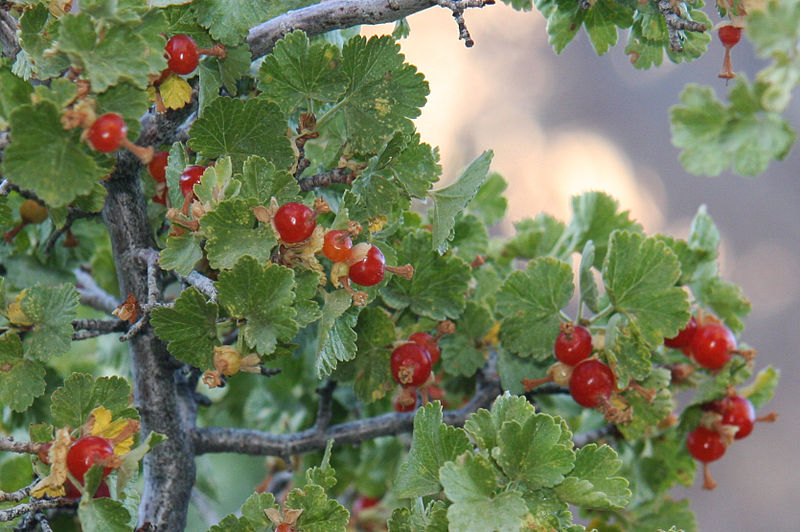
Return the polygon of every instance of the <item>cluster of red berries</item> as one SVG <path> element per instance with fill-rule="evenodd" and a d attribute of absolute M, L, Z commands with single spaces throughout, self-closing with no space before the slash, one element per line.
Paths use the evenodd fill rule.
<path fill-rule="evenodd" d="M 616 380 L 610 368 L 600 360 L 590 357 L 594 348 L 591 334 L 587 328 L 568 322 L 563 322 L 554 344 L 554 352 L 558 362 L 550 367 L 547 376 L 541 379 L 522 379 L 527 392 L 539 385 L 549 382 L 562 386 L 568 386 L 571 396 L 579 405 L 589 408 L 598 408 L 614 418 L 619 412 L 610 404 L 609 399 L 615 390 Z"/>
<path fill-rule="evenodd" d="M 88 436 L 77 439 L 70 445 L 66 458 L 68 473 L 83 486 L 85 474 L 95 463 L 106 466 L 103 470 L 103 479 L 108 476 L 114 468 L 107 465 L 112 462 L 115 455 L 112 443 L 107 439 L 97 436 Z M 65 484 L 65 496 L 69 498 L 81 498 L 81 491 L 68 479 Z M 38 453 L 39 459 L 46 464 L 50 464 L 49 452 L 53 442 L 49 442 L 42 445 Z M 94 498 L 111 497 L 108 486 L 104 479 L 99 485 L 97 491 L 93 494 Z"/>
<path fill-rule="evenodd" d="M 397 346 L 393 351 L 390 358 L 390 365 L 392 377 L 400 386 L 400 391 L 393 400 L 394 409 L 398 412 L 411 412 L 417 407 L 417 388 L 422 386 L 423 403 L 430 399 L 443 399 L 444 391 L 436 385 L 440 381 L 432 376 L 432 368 L 440 358 L 441 352 L 438 342 L 441 337 L 454 332 L 454 324 L 449 321 L 442 321 L 437 328 L 437 335 L 433 336 L 426 332 L 415 332 L 409 336 L 408 341 Z"/>
<path fill-rule="evenodd" d="M 698 319 L 692 316 L 687 324 L 675 337 L 664 340 L 664 344 L 668 347 L 680 350 L 702 367 L 711 370 L 716 370 L 724 366 L 735 353 L 749 358 L 753 353 L 738 350 L 736 338 L 730 330 L 714 316 L 708 315 Z"/>
<path fill-rule="evenodd" d="M 701 405 L 705 413 L 700 424 L 688 434 L 686 442 L 687 449 L 694 459 L 703 463 L 704 489 L 712 489 L 717 486 L 709 472 L 708 464 L 721 458 L 725 453 L 728 447 L 733 441 L 745 438 L 752 432 L 756 421 L 773 421 L 778 417 L 774 412 L 761 418 L 756 417 L 755 409 L 750 400 L 737 394 L 734 389 L 725 398 Z"/>
<path fill-rule="evenodd" d="M 152 199 L 156 202 L 166 206 L 168 190 L 166 186 L 166 170 L 168 159 L 168 152 L 164 151 L 156 151 L 148 165 L 148 170 L 150 174 L 156 182 L 156 194 Z M 203 174 L 207 166 L 199 165 L 189 165 L 183 172 L 180 177 L 179 183 L 182 194 L 185 198 L 191 197 L 196 198 L 193 191 L 194 185 L 199 184 Z"/>

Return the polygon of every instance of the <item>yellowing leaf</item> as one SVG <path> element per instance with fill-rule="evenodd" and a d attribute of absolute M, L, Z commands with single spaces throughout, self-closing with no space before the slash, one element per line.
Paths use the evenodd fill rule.
<path fill-rule="evenodd" d="M 138 430 L 138 423 L 134 420 L 123 418 L 112 421 L 112 416 L 111 411 L 102 406 L 96 408 L 91 412 L 87 426 L 89 426 L 91 435 L 102 437 L 113 441 L 114 448 L 114 452 L 118 457 L 127 454 L 132 448 L 134 441 L 134 437 L 131 431 L 134 428 L 130 425 L 135 423 Z M 116 441 L 120 435 L 124 436 L 118 441 Z M 122 432 L 130 433 L 125 437 Z"/>
<path fill-rule="evenodd" d="M 192 93 L 192 88 L 185 79 L 172 73 L 166 80 L 159 85 L 159 89 L 164 105 L 170 109 L 179 109 L 183 107 L 191 101 Z"/>

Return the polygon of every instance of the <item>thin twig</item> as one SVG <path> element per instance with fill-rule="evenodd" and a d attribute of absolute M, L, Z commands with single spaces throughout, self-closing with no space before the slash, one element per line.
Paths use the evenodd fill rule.
<path fill-rule="evenodd" d="M 679 53 L 683 51 L 682 39 L 678 31 L 686 31 L 703 32 L 708 29 L 704 24 L 684 18 L 680 13 L 673 8 L 673 3 L 669 0 L 657 0 L 658 7 L 667 24 L 670 46 L 671 51 Z"/>
<path fill-rule="evenodd" d="M 76 500 L 64 497 L 58 497 L 60 498 L 36 500 L 32 502 L 18 505 L 7 510 L 0 511 L 0 522 L 9 521 L 27 513 L 33 512 L 37 512 L 44 509 L 76 505 Z"/>
<path fill-rule="evenodd" d="M 194 287 L 213 302 L 216 301 L 217 295 L 217 291 L 212 280 L 209 278 L 193 270 L 187 277 L 179 276 L 180 280 Z"/>
<path fill-rule="evenodd" d="M 37 454 L 42 445 L 40 442 L 22 441 L 16 441 L 11 437 L 0 437 L 0 451 L 5 451 L 18 453 Z"/>
<path fill-rule="evenodd" d="M 459 31 L 459 39 L 464 40 L 467 47 L 472 47 L 474 42 L 467 28 L 463 15 L 464 11 L 468 8 L 481 8 L 487 5 L 493 5 L 496 0 L 436 0 L 437 5 L 450 10 L 457 24 Z"/>
<path fill-rule="evenodd" d="M 88 272 L 80 268 L 76 268 L 73 272 L 77 280 L 76 288 L 80 295 L 80 302 L 84 305 L 105 312 L 110 315 L 118 307 L 120 303 L 116 298 L 99 287 L 99 286 Z"/>
<path fill-rule="evenodd" d="M 337 386 L 337 382 L 329 378 L 324 385 L 316 390 L 319 395 L 318 407 L 316 420 L 314 425 L 314 429 L 319 432 L 324 432 L 330 424 L 332 413 L 332 396 Z"/>
<path fill-rule="evenodd" d="M 335 183 L 341 183 L 350 185 L 356 176 L 352 169 L 346 168 L 337 168 L 332 170 L 304 178 L 298 181 L 302 191 L 308 191 L 314 188 L 321 187 L 325 187 Z"/>
<path fill-rule="evenodd" d="M 82 331 L 74 333 L 72 337 L 73 341 L 86 339 L 96 337 L 101 335 L 127 331 L 128 329 L 128 323 L 118 319 L 115 318 L 111 319 L 85 319 L 73 320 L 72 324 L 75 331 Z"/>
<path fill-rule="evenodd" d="M 30 492 L 33 487 L 38 481 L 35 481 L 29 485 L 18 490 L 13 492 L 4 492 L 0 489 L 0 502 L 19 502 L 30 496 Z"/>
<path fill-rule="evenodd" d="M 44 255 L 49 258 L 53 247 L 58 239 L 71 228 L 74 222 L 79 219 L 99 216 L 99 213 L 93 213 L 87 212 L 69 205 L 66 220 L 63 226 L 55 230 L 50 236 L 44 247 Z"/>
<path fill-rule="evenodd" d="M 53 531 L 45 514 L 41 512 L 39 512 L 34 515 L 34 519 L 38 522 L 42 532 L 53 532 Z"/>

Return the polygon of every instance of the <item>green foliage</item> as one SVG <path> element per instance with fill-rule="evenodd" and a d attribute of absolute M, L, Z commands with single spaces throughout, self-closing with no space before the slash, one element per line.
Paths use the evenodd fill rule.
<path fill-rule="evenodd" d="M 210 302 L 196 289 L 192 287 L 182 292 L 172 308 L 165 307 L 157 308 L 152 312 L 150 320 L 158 336 L 167 342 L 167 347 L 171 355 L 180 360 L 199 368 L 207 368 L 212 367 L 213 354 L 213 347 L 220 345 L 216 328 L 219 309 L 216 303 Z"/>

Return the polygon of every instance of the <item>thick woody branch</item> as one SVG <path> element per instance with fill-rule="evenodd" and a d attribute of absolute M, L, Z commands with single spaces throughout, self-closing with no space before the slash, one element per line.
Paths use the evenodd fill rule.
<path fill-rule="evenodd" d="M 337 444 L 355 444 L 383 436 L 410 432 L 413 427 L 414 412 L 407 413 L 391 413 L 366 419 L 334 425 L 321 432 L 315 427 L 294 434 L 276 435 L 254 430 L 216 427 L 199 428 L 194 431 L 194 445 L 197 453 L 228 452 L 244 454 L 282 456 L 324 449 L 328 440 L 334 439 Z M 443 419 L 446 424 L 457 426 L 463 425 L 468 415 L 480 408 L 487 408 L 501 391 L 497 379 L 489 379 L 480 384 L 472 400 L 460 409 L 444 412 Z"/>
<path fill-rule="evenodd" d="M 0 9 L 0 44 L 2 56 L 13 58 L 20 49 L 19 42 L 17 36 L 17 27 L 18 21 L 7 11 Z"/>

